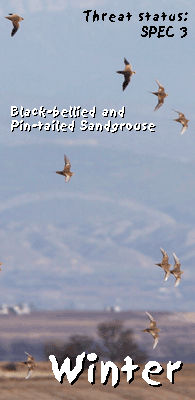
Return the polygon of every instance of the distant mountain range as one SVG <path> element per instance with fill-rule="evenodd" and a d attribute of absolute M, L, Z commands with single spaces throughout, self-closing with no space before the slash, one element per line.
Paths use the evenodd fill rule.
<path fill-rule="evenodd" d="M 195 213 L 195 185 L 194 164 L 178 162 L 148 155 L 142 156 L 126 150 L 116 151 L 100 147 L 78 146 L 63 148 L 59 145 L 42 145 L 6 147 L 0 150 L 1 161 L 6 169 L 7 180 L 1 174 L 0 229 L 1 239 L 0 244 L 2 265 L 0 303 L 23 302 L 34 303 L 36 307 L 51 309 L 58 308 L 101 309 L 107 305 L 138 309 L 146 306 L 151 309 L 192 310 L 194 305 Z M 181 261 L 183 272 L 182 281 L 178 288 L 174 288 L 174 279 L 172 275 L 164 284 L 164 272 L 155 263 L 161 260 L 160 245 L 170 255 L 170 261 L 173 265 L 173 250 Z M 66 150 L 75 174 L 66 185 L 64 178 L 52 173 L 63 165 L 63 154 Z M 17 163 L 12 163 L 17 158 Z"/>

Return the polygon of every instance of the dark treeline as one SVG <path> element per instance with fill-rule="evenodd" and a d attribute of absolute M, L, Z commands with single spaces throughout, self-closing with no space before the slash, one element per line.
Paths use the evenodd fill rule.
<path fill-rule="evenodd" d="M 60 367 L 65 359 L 68 356 L 72 362 L 72 369 L 75 365 L 77 356 L 83 352 L 87 354 L 92 353 L 96 353 L 99 358 L 99 360 L 108 361 L 108 360 L 124 364 L 124 358 L 129 355 L 133 360 L 135 364 L 145 364 L 149 359 L 146 349 L 146 347 L 141 349 L 134 339 L 133 329 L 124 329 L 124 321 L 118 320 L 111 321 L 98 324 L 97 328 L 98 340 L 95 339 L 86 335 L 71 335 L 67 342 L 57 341 L 40 342 L 20 341 L 12 342 L 9 346 L 5 347 L 0 341 L 0 361 L 5 361 L 14 362 L 23 361 L 27 358 L 24 353 L 26 351 L 34 356 L 37 361 L 49 361 L 49 355 L 55 355 Z M 170 341 L 160 344 L 163 353 L 163 357 L 156 357 L 158 362 L 167 362 L 170 360 L 173 362 L 180 360 L 187 363 L 195 363 L 195 344 L 189 344 L 181 343 L 175 340 L 174 341 Z M 85 370 L 91 364 L 87 359 L 85 362 Z"/>

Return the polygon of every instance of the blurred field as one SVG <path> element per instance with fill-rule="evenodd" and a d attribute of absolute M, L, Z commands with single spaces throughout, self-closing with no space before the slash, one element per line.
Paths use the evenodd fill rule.
<path fill-rule="evenodd" d="M 150 359 L 154 359 L 160 362 L 167 362 L 167 359 L 173 361 L 181 360 L 182 362 L 191 363 L 195 362 L 195 313 L 185 313 L 153 312 L 152 315 L 158 321 L 158 325 L 161 330 L 159 343 L 154 354 L 152 347 L 152 336 L 144 333 L 140 331 L 146 327 L 148 322 L 145 311 L 123 311 L 119 312 L 97 311 L 88 311 L 60 310 L 58 311 L 36 311 L 26 315 L 15 315 L 11 314 L 5 315 L 0 315 L 0 361 L 8 360 L 16 362 L 24 360 L 24 350 L 33 355 L 38 362 L 44 360 L 43 355 L 43 349 L 46 343 L 63 343 L 67 342 L 72 335 L 86 335 L 91 337 L 95 340 L 99 340 L 97 328 L 97 325 L 104 322 L 120 320 L 124 323 L 124 329 L 133 329 L 134 338 L 139 347 L 146 351 Z M 170 347 L 167 352 L 167 345 L 173 346 L 176 342 L 177 346 L 172 351 Z"/>
<path fill-rule="evenodd" d="M 186 400 L 195 398 L 195 364 L 184 364 L 182 370 L 175 373 L 174 378 L 174 384 L 171 384 L 167 377 L 167 368 L 166 364 L 162 364 L 164 371 L 162 375 L 156 376 L 151 374 L 151 379 L 161 382 L 162 387 L 151 387 L 143 380 L 141 374 L 144 366 L 140 366 L 140 370 L 135 373 L 133 382 L 129 385 L 126 381 L 126 374 L 120 373 L 120 382 L 117 388 L 111 387 L 111 375 L 106 386 L 101 384 L 100 373 L 100 364 L 97 365 L 97 370 L 95 374 L 96 380 L 94 386 L 88 382 L 87 371 L 82 374 L 74 385 L 69 384 L 65 375 L 62 385 L 56 380 L 52 371 L 52 366 L 51 362 L 39 362 L 37 367 L 31 378 L 25 381 L 26 372 L 27 368 L 20 363 L 16 363 L 17 371 L 11 372 L 6 372 L 1 368 L 6 364 L 2 362 L 0 365 L 0 379 L 1 383 L 0 400 L 24 400 L 22 399 L 37 400 L 45 399 L 47 400 L 56 399 L 79 400 L 95 400 L 106 399 L 115 400 L 126 399 L 143 400 L 147 399 L 158 400 L 178 400 L 182 399 Z"/>

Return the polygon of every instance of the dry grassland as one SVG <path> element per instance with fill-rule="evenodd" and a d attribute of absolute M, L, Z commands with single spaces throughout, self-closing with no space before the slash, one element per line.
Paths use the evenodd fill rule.
<path fill-rule="evenodd" d="M 182 370 L 175 373 L 174 384 L 170 383 L 166 376 L 166 365 L 163 364 L 164 371 L 162 375 L 157 376 L 151 375 L 152 380 L 161 381 L 162 387 L 151 387 L 143 380 L 141 374 L 144 366 L 140 366 L 140 370 L 134 373 L 134 380 L 130 385 L 126 381 L 126 374 L 120 373 L 120 382 L 117 388 L 113 388 L 111 384 L 111 375 L 106 386 L 101 384 L 100 373 L 100 364 L 97 365 L 97 370 L 95 374 L 96 380 L 94 386 L 88 382 L 87 371 L 82 374 L 74 385 L 69 384 L 65 375 L 62 385 L 55 378 L 51 366 L 51 362 L 39 362 L 36 371 L 35 371 L 30 379 L 25 380 L 26 372 L 26 367 L 17 362 L 17 371 L 13 372 L 6 372 L 1 368 L 6 363 L 0 363 L 0 383 L 1 387 L 0 394 L 0 400 L 43 400 L 41 399 L 50 400 L 66 399 L 69 400 L 123 400 L 143 400 L 147 399 L 158 400 L 186 400 L 195 398 L 195 364 L 184 364 Z"/>

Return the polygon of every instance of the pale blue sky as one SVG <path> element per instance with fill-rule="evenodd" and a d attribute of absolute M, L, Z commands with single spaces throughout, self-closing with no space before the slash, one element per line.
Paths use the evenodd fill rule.
<path fill-rule="evenodd" d="M 147 300 L 150 308 L 165 309 L 171 305 L 172 309 L 189 309 L 193 307 L 189 292 L 193 292 L 195 276 L 193 270 L 195 253 L 193 249 L 195 233 L 194 147 L 195 143 L 194 128 L 194 30 L 195 6 L 192 1 L 106 1 L 2 0 L 0 4 L 1 65 L 1 129 L 0 133 L 1 151 L 1 194 L 0 201 L 1 223 L 1 257 L 4 264 L 1 276 L 0 302 L 33 301 L 38 308 L 60 308 L 72 306 L 79 308 L 104 308 L 107 303 L 125 308 L 144 308 Z M 138 123 L 155 123 L 155 132 L 118 131 L 117 133 L 80 131 L 81 119 L 77 119 L 75 132 L 50 132 L 34 130 L 30 132 L 10 131 L 11 120 L 10 109 L 12 105 L 31 109 L 43 106 L 48 110 L 56 106 L 60 109 L 76 106 L 89 110 L 96 106 L 97 112 L 95 120 L 90 117 L 90 122 L 107 123 L 108 119 L 101 116 L 104 108 L 118 110 L 125 106 L 126 113 L 123 120 L 119 117 L 111 122 Z M 185 270 L 182 283 L 175 292 L 173 276 L 165 285 L 162 271 L 154 268 L 154 263 L 160 261 L 161 255 L 159 247 L 166 247 L 171 259 L 173 250 L 181 260 Z M 131 21 L 111 22 L 106 17 L 104 21 L 92 22 L 92 16 L 87 24 L 83 10 L 94 9 L 100 15 L 105 12 L 116 15 L 132 13 Z M 152 26 L 173 26 L 174 37 L 141 37 L 143 25 Z M 126 90 L 122 91 L 123 77 L 115 72 L 124 68 L 124 57 L 129 61 L 136 72 Z M 62 169 L 64 153 L 68 156 L 75 174 L 67 184 L 53 171 Z M 168 95 L 162 107 L 154 113 L 157 97 L 147 92 L 158 90 L 155 78 L 163 84 Z M 15 36 L 11 37 L 12 23 L 3 17 L 12 12 L 25 18 Z M 182 111 L 190 121 L 188 130 L 181 136 L 181 125 L 172 120 L 178 116 L 172 109 Z M 168 16 L 188 12 L 187 21 L 169 21 Z M 166 21 L 153 22 L 153 15 L 167 13 Z M 151 14 L 150 20 L 139 21 L 140 12 Z M 187 27 L 189 33 L 181 40 L 181 26 Z M 40 117 L 32 117 L 24 121 L 32 124 L 39 122 Z M 53 116 L 47 116 L 42 122 L 52 122 Z M 156 288 L 151 298 L 149 294 L 152 287 Z M 47 237 L 48 242 L 45 251 L 43 242 Z M 145 279 L 149 279 L 148 288 L 144 286 Z M 139 277 L 143 272 L 143 282 Z M 59 228 L 61 233 L 58 241 Z M 181 301 L 178 305 L 178 295 Z"/>

